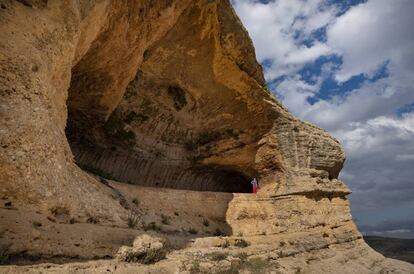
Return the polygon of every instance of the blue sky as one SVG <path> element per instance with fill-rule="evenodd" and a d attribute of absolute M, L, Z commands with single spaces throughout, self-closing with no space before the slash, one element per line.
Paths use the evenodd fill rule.
<path fill-rule="evenodd" d="M 235 9 L 250 35 L 256 48 L 256 55 L 263 66 L 268 86 L 292 113 L 327 130 L 339 139 L 346 151 L 347 159 L 340 177 L 353 191 L 350 198 L 354 218 L 363 233 L 402 237 L 414 237 L 414 159 L 414 30 L 414 1 L 410 0 L 274 0 L 268 1 L 232 0 Z"/>

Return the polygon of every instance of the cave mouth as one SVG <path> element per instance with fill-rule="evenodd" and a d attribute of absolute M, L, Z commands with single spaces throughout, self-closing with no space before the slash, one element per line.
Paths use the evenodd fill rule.
<path fill-rule="evenodd" d="M 220 150 L 214 151 L 220 141 L 228 141 L 234 149 L 242 148 L 246 145 L 240 137 L 241 132 L 236 125 L 226 125 L 216 124 L 210 128 L 199 128 L 208 109 L 194 109 L 200 104 L 188 91 L 174 79 L 167 80 L 163 78 L 159 79 L 156 72 L 146 73 L 143 64 L 137 68 L 134 79 L 130 81 L 123 93 L 117 82 L 111 67 L 102 66 L 97 70 L 95 52 L 89 52 L 72 69 L 72 75 L 66 103 L 68 112 L 65 133 L 76 163 L 81 168 L 100 177 L 130 184 L 151 187 L 217 192 L 238 193 L 251 193 L 252 168 L 245 172 L 241 166 L 228 160 L 223 164 L 202 164 L 215 153 L 220 154 Z M 210 114 L 220 116 L 222 112 Z"/>
<path fill-rule="evenodd" d="M 186 157 L 180 160 L 161 157 L 156 152 L 152 153 L 135 150 L 134 146 L 136 142 L 134 135 L 130 136 L 134 142 L 125 142 L 124 135 L 107 133 L 108 124 L 113 124 L 114 120 L 110 117 L 106 122 L 101 118 L 97 117 L 96 112 L 89 113 L 82 109 L 77 109 L 75 104 L 69 101 L 73 98 L 70 94 L 68 98 L 68 112 L 67 125 L 65 130 L 66 136 L 76 163 L 83 170 L 101 178 L 140 186 L 184 190 L 235 193 L 252 193 L 251 183 L 252 177 L 230 166 L 205 165 L 190 161 Z"/>
<path fill-rule="evenodd" d="M 114 147 L 106 148 L 99 145 L 94 146 L 89 139 L 87 144 L 81 144 L 78 142 L 71 142 L 72 139 L 68 138 L 71 149 L 75 158 L 75 162 L 82 170 L 104 179 L 113 180 L 124 183 L 148 187 L 165 188 L 183 190 L 216 192 L 239 193 L 252 193 L 252 188 L 250 183 L 253 178 L 239 171 L 228 167 L 195 165 L 197 166 L 184 166 L 177 163 L 168 163 L 168 160 L 153 161 L 135 153 L 127 152 Z M 68 135 L 71 134 L 69 130 Z"/>

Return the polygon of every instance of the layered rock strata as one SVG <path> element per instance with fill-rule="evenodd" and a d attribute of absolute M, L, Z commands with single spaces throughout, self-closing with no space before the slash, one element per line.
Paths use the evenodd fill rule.
<path fill-rule="evenodd" d="M 294 117 L 267 90 L 261 67 L 257 62 L 251 40 L 227 0 L 109 1 L 1 0 L 0 19 L 0 151 L 0 194 L 3 201 L 0 244 L 12 255 L 23 254 L 28 256 L 88 259 L 111 257 L 120 246 L 131 242 L 140 230 L 128 229 L 125 223 L 135 203 L 133 193 L 148 205 L 146 210 L 138 209 L 140 216 L 170 211 L 175 200 L 181 201 L 182 216 L 202 219 L 202 214 L 233 241 L 235 237 L 244 237 L 249 241 L 248 256 L 264 256 L 269 263 L 266 271 L 290 273 L 298 266 L 307 273 L 333 272 L 340 266 L 346 272 L 377 273 L 381 271 L 414 272 L 413 268 L 406 264 L 386 259 L 369 248 L 364 242 L 352 221 L 347 197 L 350 191 L 337 177 L 346 158 L 339 142 L 323 130 Z M 158 266 L 165 271 L 190 271 L 187 266 L 200 254 L 223 247 L 222 238 L 200 238 L 187 249 L 175 252 Z M 59 246 L 65 238 L 60 231 L 69 233 L 74 222 L 83 239 L 92 243 L 87 248 L 74 242 L 76 249 Z M 110 268 L 114 262 L 47 267 L 51 271 Z M 257 176 L 261 186 L 258 195 L 242 194 L 250 191 L 249 180 Z M 51 221 L 50 225 L 37 225 L 32 219 L 37 213 L 44 222 Z M 24 268 L 6 267 L 5 271 L 20 271 Z M 211 205 L 215 213 L 206 212 L 204 205 Z M 118 262 L 119 268 L 127 271 L 129 266 Z M 170 201 L 171 205 L 158 205 L 159 201 Z M 25 268 L 35 272 L 44 266 Z M 98 174 L 101 178 L 89 175 L 85 170 Z M 178 220 L 179 212 L 168 212 Z M 28 232 L 33 230 L 35 235 L 31 241 Z M 109 182 L 101 177 L 125 183 Z M 226 266 L 216 264 L 218 270 Z M 97 231 L 93 236 L 87 231 Z M 136 269 L 146 269 L 135 264 Z M 184 210 L 193 206 L 189 213 Z"/>

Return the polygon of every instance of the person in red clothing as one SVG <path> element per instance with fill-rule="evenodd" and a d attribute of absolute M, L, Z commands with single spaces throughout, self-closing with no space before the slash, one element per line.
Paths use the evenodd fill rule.
<path fill-rule="evenodd" d="M 253 193 L 257 193 L 258 184 L 256 178 L 255 178 L 251 181 L 252 189 Z"/>

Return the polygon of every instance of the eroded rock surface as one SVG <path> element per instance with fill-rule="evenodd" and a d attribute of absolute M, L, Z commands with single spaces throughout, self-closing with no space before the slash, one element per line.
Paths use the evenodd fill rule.
<path fill-rule="evenodd" d="M 240 270 L 247 273 L 256 267 L 267 273 L 336 273 L 339 268 L 345 273 L 414 273 L 412 265 L 385 258 L 368 247 L 353 223 L 346 196 L 351 192 L 338 178 L 345 156 L 340 144 L 325 131 L 295 118 L 267 91 L 261 67 L 257 62 L 251 41 L 227 0 L 110 1 L 106 0 L 85 1 L 29 0 L 21 1 L 1 0 L 0 19 L 0 173 L 1 217 L 0 244 L 2 257 L 12 263 L 61 262 L 111 258 L 122 245 L 131 246 L 134 238 L 146 231 L 169 238 L 176 250 L 155 266 L 103 261 L 58 265 L 7 266 L 0 269 L 5 272 L 63 272 L 101 271 L 175 273 L 179 272 Z M 260 188 L 258 195 L 249 194 L 249 179 L 259 178 Z M 131 214 L 140 221 L 131 225 Z M 236 244 L 245 241 L 247 246 Z"/>

